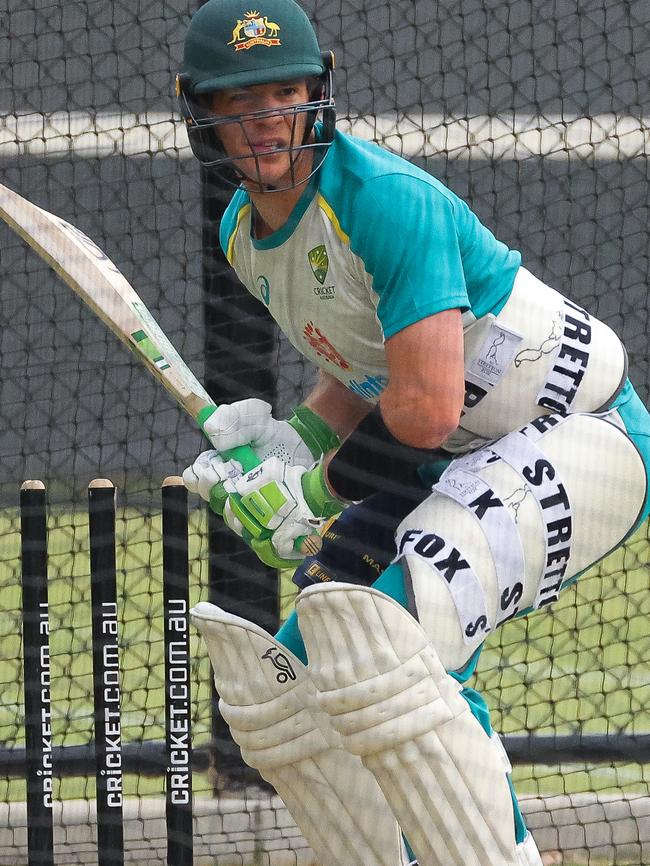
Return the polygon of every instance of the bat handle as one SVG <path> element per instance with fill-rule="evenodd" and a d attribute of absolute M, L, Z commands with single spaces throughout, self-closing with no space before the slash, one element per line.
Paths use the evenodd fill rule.
<path fill-rule="evenodd" d="M 220 453 L 224 459 L 235 459 L 241 464 L 244 474 L 259 465 L 261 461 L 249 445 L 241 445 Z M 307 536 L 299 536 L 294 543 L 294 549 L 305 556 L 318 554 L 322 546 L 322 538 L 317 532 Z M 204 423 L 214 411 L 215 407 L 210 406 L 201 410 L 196 419 L 203 430 Z"/>

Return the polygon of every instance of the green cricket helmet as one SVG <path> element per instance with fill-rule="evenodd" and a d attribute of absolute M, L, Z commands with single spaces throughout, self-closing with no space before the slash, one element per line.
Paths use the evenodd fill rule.
<path fill-rule="evenodd" d="M 292 178 L 296 161 L 307 150 L 315 151 L 310 176 L 320 167 L 333 138 L 336 118 L 333 94 L 333 56 L 331 52 L 321 53 L 313 27 L 302 8 L 293 0 L 267 0 L 254 8 L 245 0 L 208 0 L 192 18 L 186 35 L 182 68 L 177 77 L 177 93 L 190 144 L 196 157 L 205 167 L 234 169 L 240 179 L 251 180 L 237 168 L 238 160 L 251 157 L 249 153 L 239 157 L 225 154 L 218 131 L 224 123 L 243 122 L 276 115 L 292 117 L 294 126 L 300 114 L 306 114 L 307 120 L 301 142 L 279 149 L 289 152 Z M 227 117 L 217 116 L 210 110 L 210 96 L 219 90 L 303 79 L 309 84 L 309 101 L 295 105 Z M 311 134 L 319 112 L 323 121 L 316 141 Z"/>

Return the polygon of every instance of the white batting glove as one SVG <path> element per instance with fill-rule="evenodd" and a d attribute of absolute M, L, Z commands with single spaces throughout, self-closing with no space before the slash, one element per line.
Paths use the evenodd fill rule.
<path fill-rule="evenodd" d="M 206 501 L 210 502 L 210 492 L 215 485 L 222 483 L 227 493 L 234 492 L 233 480 L 242 476 L 242 466 L 237 460 L 223 460 L 217 450 L 209 450 L 200 454 L 193 464 L 184 470 L 182 477 L 185 487 L 192 493 L 196 493 Z"/>
<path fill-rule="evenodd" d="M 252 398 L 225 405 L 219 406 L 203 424 L 203 430 L 216 450 L 224 452 L 241 445 L 250 445 L 262 462 L 270 457 L 276 457 L 289 464 L 307 467 L 313 465 L 315 457 L 299 433 L 286 421 L 279 421 L 273 418 L 271 405 L 260 399 Z"/>
<path fill-rule="evenodd" d="M 223 512 L 224 522 L 240 536 L 247 534 L 254 539 L 267 529 L 272 532 L 270 540 L 272 547 L 280 558 L 288 560 L 303 559 L 294 549 L 294 542 L 298 537 L 313 534 L 325 521 L 315 515 L 306 502 L 302 486 L 302 478 L 306 471 L 306 467 L 289 465 L 276 457 L 271 457 L 259 466 L 229 483 L 240 498 L 228 497 Z M 251 546 L 255 549 L 254 541 Z"/>

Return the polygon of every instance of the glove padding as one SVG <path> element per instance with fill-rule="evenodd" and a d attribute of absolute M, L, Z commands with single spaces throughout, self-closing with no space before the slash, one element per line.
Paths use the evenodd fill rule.
<path fill-rule="evenodd" d="M 250 445 L 261 461 L 273 456 L 290 463 L 306 467 L 313 465 L 314 458 L 309 448 L 297 431 L 286 421 L 278 421 L 272 417 L 272 407 L 266 402 L 255 397 L 230 404 L 218 406 L 203 424 L 203 430 L 216 450 L 203 452 L 183 474 L 184 484 L 190 492 L 197 493 L 208 502 L 215 513 L 222 515 L 228 495 L 235 490 L 228 486 L 224 483 L 242 476 L 243 466 L 235 459 L 224 460 L 219 454 L 242 445 Z"/>
<path fill-rule="evenodd" d="M 264 401 L 255 397 L 230 404 L 218 406 L 203 425 L 203 430 L 215 449 L 222 453 L 240 445 L 250 445 L 262 462 L 271 457 L 276 457 L 289 464 L 309 467 L 313 465 L 315 457 L 303 439 L 288 421 L 278 421 L 272 417 L 272 407 Z"/>
<path fill-rule="evenodd" d="M 236 458 L 225 460 L 218 456 L 243 445 L 250 446 L 261 462 L 273 456 L 287 463 L 308 468 L 327 451 L 340 446 L 340 440 L 323 419 L 303 404 L 297 407 L 289 421 L 278 421 L 272 417 L 270 405 L 263 400 L 252 398 L 215 408 L 201 426 L 216 450 L 202 454 L 182 475 L 189 491 L 197 493 L 208 502 L 215 513 L 222 515 L 228 495 L 233 490 L 225 488 L 224 483 L 241 475 L 244 469 Z"/>
<path fill-rule="evenodd" d="M 196 493 L 203 499 L 208 502 L 212 501 L 211 493 L 214 487 L 220 485 L 215 493 L 218 497 L 221 504 L 218 514 L 222 513 L 228 494 L 234 491 L 234 487 L 227 482 L 242 476 L 242 467 L 238 460 L 224 460 L 217 450 L 209 450 L 200 454 L 193 464 L 185 469 L 182 476 L 185 487 L 192 493 Z"/>
<path fill-rule="evenodd" d="M 227 498 L 223 512 L 223 518 L 227 525 L 247 542 L 263 561 L 275 566 L 294 565 L 305 556 L 294 549 L 296 538 L 314 533 L 324 522 L 323 518 L 316 516 L 306 501 L 302 486 L 302 479 L 307 469 L 302 466 L 289 465 L 277 457 L 271 457 L 253 470 L 237 478 L 228 480 L 224 483 L 232 492 Z M 263 550 L 259 543 L 264 540 Z"/>

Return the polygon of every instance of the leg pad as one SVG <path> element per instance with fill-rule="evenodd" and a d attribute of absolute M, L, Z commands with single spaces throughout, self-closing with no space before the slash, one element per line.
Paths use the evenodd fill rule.
<path fill-rule="evenodd" d="M 422 628 L 401 605 L 377 590 L 341 584 L 330 584 L 308 588 L 298 600 L 298 617 L 310 661 L 310 673 L 318 691 L 319 704 L 327 712 L 346 749 L 358 755 L 377 780 L 421 866 L 522 866 L 514 833 L 513 807 L 503 760 L 503 752 L 485 732 L 460 693 L 460 685 L 448 676 Z"/>
<path fill-rule="evenodd" d="M 339 735 L 332 727 L 327 716 L 318 706 L 315 688 L 303 663 L 260 627 L 206 603 L 201 603 L 192 610 L 192 619 L 203 635 L 215 673 L 215 684 L 220 696 L 220 709 L 245 760 L 273 785 L 320 861 L 328 866 L 398 866 L 406 862 L 399 828 L 375 779 L 358 758 L 343 749 Z"/>

